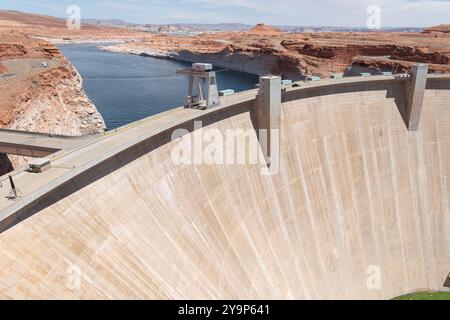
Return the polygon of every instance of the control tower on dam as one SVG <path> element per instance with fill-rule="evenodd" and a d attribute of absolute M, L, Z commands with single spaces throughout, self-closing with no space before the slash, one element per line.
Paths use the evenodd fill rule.
<path fill-rule="evenodd" d="M 179 108 L 125 127 L 51 158 L 51 168 L 42 173 L 19 172 L 12 176 L 22 196 L 12 200 L 5 199 L 8 185 L 3 181 L 0 217 L 0 298 L 211 299 L 389 299 L 407 293 L 426 290 L 445 290 L 444 283 L 450 271 L 450 77 L 425 75 L 418 68 L 411 77 L 375 76 L 316 81 L 296 87 L 280 88 L 274 79 L 261 80 L 260 89 L 221 98 L 220 106 L 204 110 Z M 195 161 L 196 142 L 210 132 L 216 137 L 225 137 L 231 132 L 247 141 L 259 141 L 257 152 L 264 161 L 231 163 Z M 174 161 L 174 156 L 186 140 L 184 147 L 194 160 Z M 261 135 L 264 129 L 275 130 L 279 135 Z M 231 142 L 225 138 L 224 153 Z M 246 151 L 253 147 L 247 142 Z"/>

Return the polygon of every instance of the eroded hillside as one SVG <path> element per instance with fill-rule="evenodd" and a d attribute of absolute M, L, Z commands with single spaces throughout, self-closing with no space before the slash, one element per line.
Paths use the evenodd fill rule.
<path fill-rule="evenodd" d="M 76 70 L 66 59 L 54 45 L 42 40 L 33 39 L 18 32 L 7 32 L 0 35 L 0 62 L 2 67 L 0 77 L 0 87 L 2 91 L 0 98 L 0 127 L 5 128 L 50 133 L 72 135 L 79 135 L 97 133 L 103 131 L 105 127 L 104 121 L 96 108 L 85 94 L 82 85 L 82 79 Z M 11 160 L 16 167 L 23 163 L 23 159 L 11 156 Z M 2 167 L 9 168 L 0 173 L 11 170 L 10 164 L 6 164 Z M 3 156 L 3 163 L 7 158 Z"/>

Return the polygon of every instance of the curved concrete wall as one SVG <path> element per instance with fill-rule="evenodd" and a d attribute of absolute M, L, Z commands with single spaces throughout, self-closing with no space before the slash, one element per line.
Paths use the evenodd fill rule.
<path fill-rule="evenodd" d="M 450 81 L 435 80 L 428 83 L 420 128 L 415 132 L 408 131 L 402 118 L 404 107 L 403 87 L 397 81 L 319 88 L 286 94 L 282 109 L 281 136 L 281 170 L 275 177 L 261 176 L 259 165 L 203 165 L 175 166 L 171 159 L 172 142 L 143 146 L 127 158 L 125 153 L 116 159 L 121 165 L 105 162 L 97 170 L 99 179 L 82 184 L 78 182 L 66 187 L 74 190 L 66 193 L 60 190 L 30 218 L 0 234 L 0 298 L 247 298 L 345 298 L 390 298 L 417 290 L 440 289 L 450 269 Z M 250 109 L 219 116 L 207 126 L 221 130 L 253 128 Z"/>

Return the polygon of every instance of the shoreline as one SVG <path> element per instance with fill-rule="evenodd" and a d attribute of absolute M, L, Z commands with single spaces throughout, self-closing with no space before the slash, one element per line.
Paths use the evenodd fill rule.
<path fill-rule="evenodd" d="M 237 60 L 242 59 L 248 60 L 249 57 L 245 55 L 233 54 L 234 61 L 227 62 L 222 56 L 222 52 L 202 53 L 198 53 L 186 50 L 181 50 L 180 52 L 174 51 L 166 51 L 158 49 L 151 49 L 142 47 L 126 48 L 122 48 L 120 45 L 128 43 L 121 43 L 117 45 L 101 46 L 97 47 L 102 51 L 123 54 L 129 54 L 144 57 L 149 57 L 157 59 L 164 59 L 181 62 L 192 63 L 199 63 L 203 62 L 212 63 L 214 66 L 231 70 L 236 72 L 240 72 L 258 76 L 271 73 L 271 67 L 264 69 L 260 69 L 251 67 L 247 67 L 249 63 L 245 61 L 241 63 Z M 293 76 L 294 80 L 300 80 L 304 78 L 297 79 L 297 77 Z"/>
<path fill-rule="evenodd" d="M 141 40 L 137 38 L 122 38 L 124 39 L 116 38 L 78 38 L 73 38 L 49 37 L 47 36 L 35 35 L 30 37 L 34 39 L 50 42 L 55 45 L 62 44 L 96 44 L 94 43 L 103 44 L 123 44 L 133 42 L 138 42 Z"/>

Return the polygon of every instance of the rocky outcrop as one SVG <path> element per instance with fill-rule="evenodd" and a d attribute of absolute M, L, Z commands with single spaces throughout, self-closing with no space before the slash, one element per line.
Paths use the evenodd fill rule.
<path fill-rule="evenodd" d="M 43 41 L 25 36 L 24 34 L 16 31 L 11 30 L 9 31 L 0 33 L 0 61 L 5 60 L 25 58 L 49 59 L 52 58 L 62 58 L 63 56 L 55 46 L 48 42 Z"/>
<path fill-rule="evenodd" d="M 29 77 L 25 80 L 33 84 L 19 98 L 19 104 L 16 108 L 16 112 L 14 117 L 7 126 L 12 129 L 24 130 L 38 132 L 46 132 L 55 134 L 76 135 L 94 134 L 103 131 L 105 127 L 103 120 L 93 104 L 85 94 L 82 87 L 82 79 L 78 73 L 72 65 L 64 65 Z"/>
<path fill-rule="evenodd" d="M 74 67 L 64 57 L 55 46 L 47 42 L 33 39 L 18 33 L 9 33 L 5 35 L 0 35 L 0 44 L 5 50 L 2 57 L 3 64 L 7 64 L 11 76 L 0 80 L 2 95 L 0 99 L 0 127 L 19 130 L 68 135 L 81 135 L 98 133 L 104 131 L 105 125 L 102 117 L 85 93 L 82 86 L 82 78 Z M 11 169 L 5 158 L 0 157 L 0 174 L 3 174 Z M 17 167 L 23 164 L 27 160 L 21 157 L 9 156 L 13 166 Z M 5 51 L 11 55 L 5 55 Z"/>
<path fill-rule="evenodd" d="M 280 29 L 270 26 L 263 24 L 265 23 L 261 23 L 259 24 L 258 24 L 253 28 L 248 31 L 248 33 L 252 34 L 271 35 L 278 35 L 283 33 Z"/>

